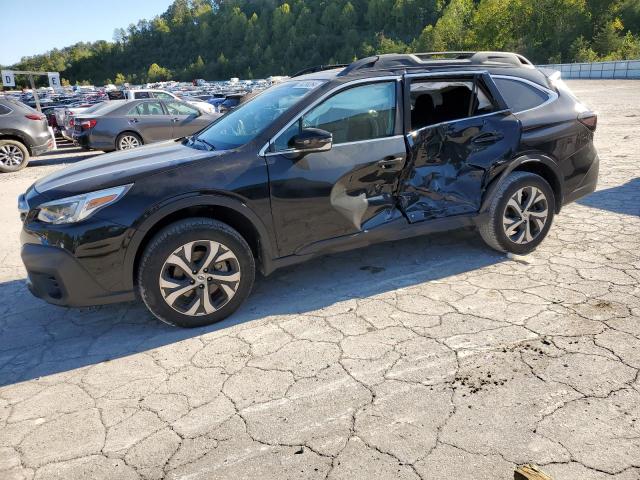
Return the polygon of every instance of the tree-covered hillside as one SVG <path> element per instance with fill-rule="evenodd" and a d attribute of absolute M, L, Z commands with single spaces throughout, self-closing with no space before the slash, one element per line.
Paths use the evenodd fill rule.
<path fill-rule="evenodd" d="M 136 83 L 166 79 L 190 80 L 194 78 L 223 79 L 233 76 L 248 78 L 291 73 L 308 66 L 331 63 L 347 63 L 356 58 L 376 53 L 482 49 L 518 51 L 538 63 L 640 58 L 640 0 L 286 0 L 176 0 L 162 15 L 116 31 L 112 42 L 79 43 L 66 48 L 22 59 L 14 68 L 60 71 L 63 78 L 73 83 L 85 81 L 98 84 L 129 81 Z"/>

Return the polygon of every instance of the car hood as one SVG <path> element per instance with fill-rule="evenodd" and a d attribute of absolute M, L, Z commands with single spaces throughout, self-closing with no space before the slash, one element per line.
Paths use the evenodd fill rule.
<path fill-rule="evenodd" d="M 147 176 L 188 163 L 222 154 L 225 151 L 210 151 L 198 150 L 184 145 L 179 141 L 172 140 L 144 146 L 134 149 L 115 152 L 97 156 L 90 160 L 84 160 L 40 179 L 34 185 L 35 190 L 51 200 L 87 192 L 135 182 L 138 177 Z"/>

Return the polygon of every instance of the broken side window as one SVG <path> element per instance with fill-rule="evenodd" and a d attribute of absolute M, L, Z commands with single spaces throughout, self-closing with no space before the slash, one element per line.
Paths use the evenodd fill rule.
<path fill-rule="evenodd" d="M 483 88 L 472 80 L 456 80 L 450 81 L 418 80 L 411 83 L 410 93 L 411 107 L 411 131 L 444 122 L 452 121 L 493 112 L 494 106 Z"/>

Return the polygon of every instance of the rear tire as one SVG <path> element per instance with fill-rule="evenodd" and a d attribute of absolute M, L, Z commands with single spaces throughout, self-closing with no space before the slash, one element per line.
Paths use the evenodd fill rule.
<path fill-rule="evenodd" d="M 144 250 L 138 269 L 138 287 L 141 298 L 150 311 L 160 320 L 171 325 L 190 328 L 207 325 L 221 321 L 234 312 L 249 295 L 255 278 L 255 261 L 250 247 L 239 233 L 224 223 L 208 218 L 189 218 L 169 225 L 155 235 Z"/>
<path fill-rule="evenodd" d="M 479 232 L 483 239 L 491 248 L 503 252 L 509 252 L 522 255 L 532 252 L 545 238 L 552 224 L 555 210 L 555 197 L 553 191 L 545 179 L 536 174 L 525 172 L 514 172 L 507 177 L 498 188 L 488 208 L 488 221 L 478 226 Z"/>
<path fill-rule="evenodd" d="M 126 150 L 136 148 L 143 145 L 143 142 L 140 136 L 132 132 L 124 132 L 117 136 L 116 143 L 116 150 Z"/>
<path fill-rule="evenodd" d="M 5 139 L 7 140 L 0 140 L 0 173 L 6 173 L 18 171 L 26 167 L 30 159 L 30 155 L 26 146 L 22 143 L 18 141 Z"/>

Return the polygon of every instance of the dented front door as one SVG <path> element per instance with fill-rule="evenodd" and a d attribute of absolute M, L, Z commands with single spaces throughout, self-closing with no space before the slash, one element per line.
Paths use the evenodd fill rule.
<path fill-rule="evenodd" d="M 316 242 L 359 232 L 363 223 L 394 205 L 393 194 L 398 184 L 398 178 L 406 160 L 406 146 L 402 134 L 388 138 L 334 145 L 330 151 L 309 154 L 300 159 L 293 159 L 288 155 L 271 154 L 267 158 L 270 180 L 272 213 L 278 240 L 278 245 L 282 255 L 288 255 Z"/>
<path fill-rule="evenodd" d="M 270 142 L 270 151 L 265 154 L 270 183 L 271 210 L 280 254 L 284 256 L 300 252 L 315 243 L 361 232 L 364 223 L 394 206 L 399 177 L 404 167 L 407 154 L 399 105 L 402 98 L 402 91 L 399 77 L 351 82 L 332 91 L 312 105 Z M 331 150 L 300 155 L 289 148 L 291 138 L 303 128 L 320 128 L 333 134 L 333 144 Z"/>

